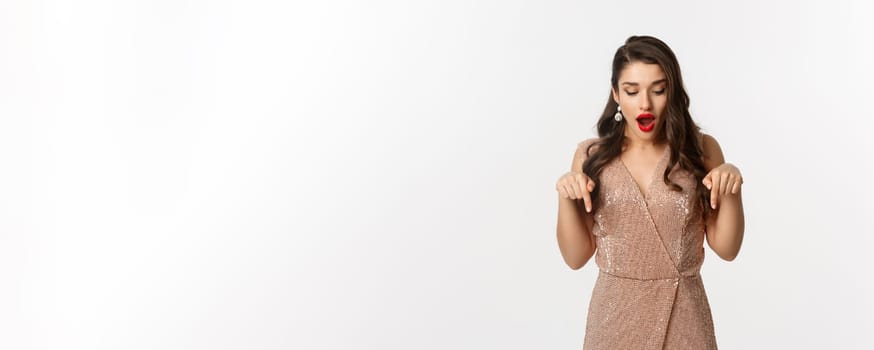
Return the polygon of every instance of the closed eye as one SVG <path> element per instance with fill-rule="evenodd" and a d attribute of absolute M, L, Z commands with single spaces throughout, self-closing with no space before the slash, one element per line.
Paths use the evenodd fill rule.
<path fill-rule="evenodd" d="M 663 90 L 654 91 L 655 94 L 658 95 L 663 95 L 666 91 L 666 89 L 661 89 Z M 632 92 L 626 91 L 626 94 L 630 96 L 633 96 L 637 94 L 639 92 Z"/>

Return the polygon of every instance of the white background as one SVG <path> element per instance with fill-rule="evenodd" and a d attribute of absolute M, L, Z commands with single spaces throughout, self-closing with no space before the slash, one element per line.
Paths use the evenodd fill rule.
<path fill-rule="evenodd" d="M 575 272 L 562 263 L 555 236 L 557 197 L 553 183 L 568 169 L 577 142 L 594 135 L 594 124 L 608 97 L 611 56 L 629 35 L 650 34 L 665 40 L 678 55 L 696 121 L 720 142 L 728 161 L 738 165 L 745 177 L 746 236 L 736 261 L 722 262 L 708 247 L 702 272 L 721 349 L 869 349 L 874 309 L 872 281 L 872 104 L 874 80 L 871 11 L 863 2 L 737 2 L 720 6 L 698 2 L 470 1 L 22 1 L 0 2 L 0 349 L 579 349 L 583 341 L 587 308 L 597 269 L 593 261 Z"/>

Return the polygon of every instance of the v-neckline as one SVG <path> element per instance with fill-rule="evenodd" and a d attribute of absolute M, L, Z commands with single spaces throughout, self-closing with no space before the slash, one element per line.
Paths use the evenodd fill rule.
<path fill-rule="evenodd" d="M 664 161 L 668 153 L 669 145 L 666 145 L 658 162 L 656 165 L 650 178 L 646 193 L 645 194 L 643 190 L 629 169 L 625 164 L 621 157 L 621 153 L 618 157 L 618 160 L 627 175 L 636 189 L 641 198 L 646 202 L 653 190 L 653 186 L 656 180 L 659 176 L 658 175 Z"/>

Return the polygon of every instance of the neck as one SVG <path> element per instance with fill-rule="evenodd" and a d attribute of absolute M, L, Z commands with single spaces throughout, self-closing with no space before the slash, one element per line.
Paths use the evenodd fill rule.
<path fill-rule="evenodd" d="M 624 145 L 626 149 L 632 149 L 647 150 L 655 148 L 659 148 L 665 143 L 661 142 L 657 142 L 654 140 L 647 140 L 635 137 L 626 132 L 624 140 Z"/>

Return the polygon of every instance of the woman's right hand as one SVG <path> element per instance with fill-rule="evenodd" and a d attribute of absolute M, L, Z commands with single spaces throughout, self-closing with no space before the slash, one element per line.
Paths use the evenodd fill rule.
<path fill-rule="evenodd" d="M 591 197 L 590 193 L 594 190 L 596 183 L 584 173 L 576 171 L 570 171 L 560 177 L 556 184 L 556 190 L 558 191 L 561 198 L 574 200 L 583 199 L 585 206 L 587 212 L 591 212 L 592 206 Z"/>

